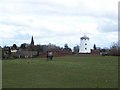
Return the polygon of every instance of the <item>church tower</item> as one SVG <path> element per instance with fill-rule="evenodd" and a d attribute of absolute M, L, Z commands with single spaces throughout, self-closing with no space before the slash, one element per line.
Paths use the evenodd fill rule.
<path fill-rule="evenodd" d="M 34 49 L 34 40 L 32 35 L 30 47 L 33 52 Z"/>
<path fill-rule="evenodd" d="M 31 45 L 35 46 L 34 45 L 34 40 L 32 35 L 31 41 Z"/>

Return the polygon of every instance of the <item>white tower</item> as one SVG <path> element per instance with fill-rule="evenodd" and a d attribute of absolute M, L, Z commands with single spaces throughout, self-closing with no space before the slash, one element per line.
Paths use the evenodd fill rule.
<path fill-rule="evenodd" d="M 85 34 L 84 36 L 80 38 L 80 48 L 79 53 L 91 53 L 90 47 L 89 44 L 89 36 L 88 38 Z"/>

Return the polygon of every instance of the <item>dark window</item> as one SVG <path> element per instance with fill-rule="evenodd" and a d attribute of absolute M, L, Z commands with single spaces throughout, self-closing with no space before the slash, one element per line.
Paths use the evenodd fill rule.
<path fill-rule="evenodd" d="M 87 48 L 84 49 L 87 50 Z"/>
<path fill-rule="evenodd" d="M 87 43 L 84 44 L 87 45 Z"/>

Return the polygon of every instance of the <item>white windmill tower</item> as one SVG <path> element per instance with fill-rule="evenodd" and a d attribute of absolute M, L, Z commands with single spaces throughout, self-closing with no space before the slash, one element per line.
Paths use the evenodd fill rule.
<path fill-rule="evenodd" d="M 79 53 L 91 53 L 91 52 L 89 44 L 89 39 L 90 41 L 89 36 L 88 38 L 85 34 L 84 36 L 80 38 L 80 48 Z"/>

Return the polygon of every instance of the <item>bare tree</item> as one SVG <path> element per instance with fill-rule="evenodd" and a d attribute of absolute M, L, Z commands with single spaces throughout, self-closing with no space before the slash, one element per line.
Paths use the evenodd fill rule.
<path fill-rule="evenodd" d="M 114 44 L 110 47 L 110 51 L 109 54 L 115 56 L 116 56 L 120 55 L 120 51 L 119 53 L 120 47 L 118 43 L 112 43 Z"/>

